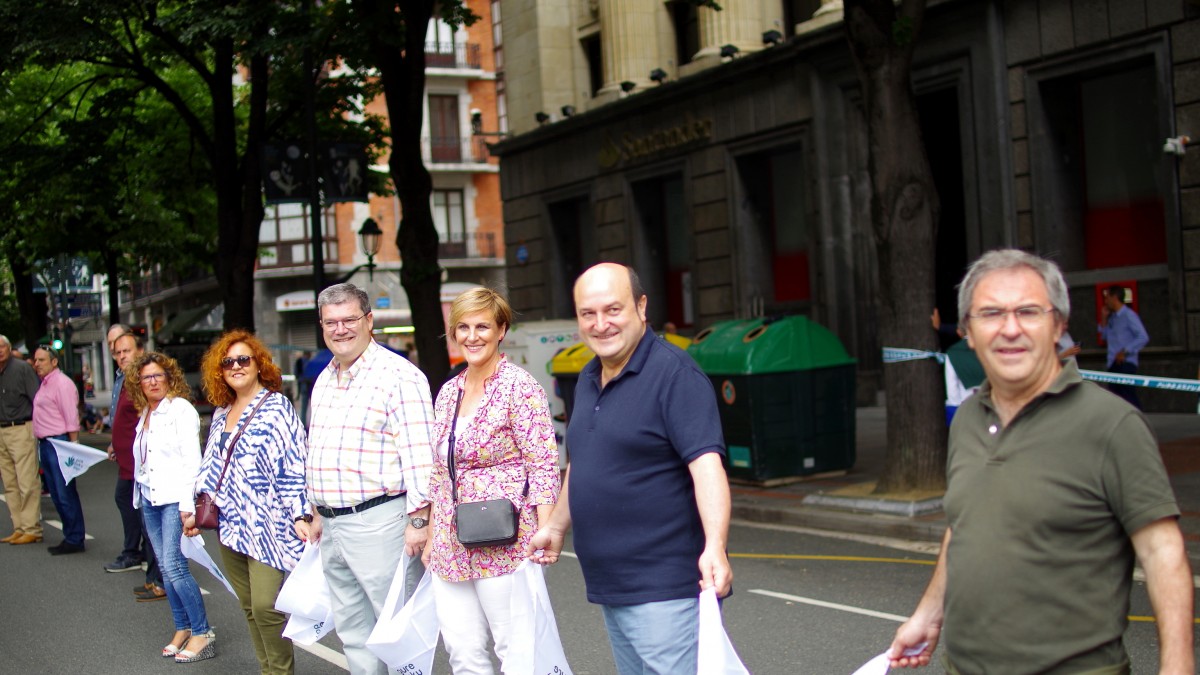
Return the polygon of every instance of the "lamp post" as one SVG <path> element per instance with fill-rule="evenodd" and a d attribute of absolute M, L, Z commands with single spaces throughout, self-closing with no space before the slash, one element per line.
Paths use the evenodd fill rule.
<path fill-rule="evenodd" d="M 367 258 L 367 262 L 356 266 L 345 275 L 335 280 L 333 284 L 347 283 L 355 274 L 364 268 L 368 270 L 369 280 L 373 282 L 373 271 L 375 267 L 374 258 L 380 250 L 383 234 L 377 222 L 372 218 L 367 218 L 363 223 L 358 233 L 361 247 Z"/>

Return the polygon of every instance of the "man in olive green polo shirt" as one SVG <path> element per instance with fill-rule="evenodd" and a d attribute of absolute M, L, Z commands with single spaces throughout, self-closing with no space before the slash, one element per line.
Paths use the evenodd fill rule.
<path fill-rule="evenodd" d="M 1134 556 L 1143 568 L 1159 634 L 1161 674 L 1193 675 L 1192 580 L 1177 519 L 1179 514 L 1153 435 L 1141 414 L 1126 402 L 1081 377 L 1073 361 L 1059 362 L 1056 346 L 1069 317 L 1069 303 L 1063 275 L 1055 264 L 1018 250 L 990 251 L 972 266 L 960 287 L 959 306 L 969 340 L 988 375 L 982 389 L 960 407 L 950 430 L 945 503 L 948 525 L 934 576 L 912 617 L 898 630 L 890 651 L 894 667 L 926 666 L 943 635 L 948 673 L 1061 673 L 1114 675 L 1131 672 L 1121 639 L 1126 627 Z M 902 656 L 902 651 L 927 643 L 917 656 Z"/>

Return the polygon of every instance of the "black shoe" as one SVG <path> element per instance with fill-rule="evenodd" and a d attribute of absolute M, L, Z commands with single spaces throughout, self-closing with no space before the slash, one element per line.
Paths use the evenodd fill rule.
<path fill-rule="evenodd" d="M 85 551 L 85 546 L 81 544 L 72 544 L 65 541 L 58 545 L 48 547 L 49 553 L 54 556 L 71 554 Z"/>
<path fill-rule="evenodd" d="M 122 557 L 118 557 L 116 560 L 103 566 L 106 572 L 114 573 L 136 571 L 141 571 L 141 564 L 138 560 Z"/>

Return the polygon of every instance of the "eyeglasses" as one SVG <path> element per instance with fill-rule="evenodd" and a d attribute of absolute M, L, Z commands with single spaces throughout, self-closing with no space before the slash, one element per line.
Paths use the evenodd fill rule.
<path fill-rule="evenodd" d="M 343 319 L 332 319 L 319 321 L 320 325 L 327 331 L 331 332 L 336 330 L 339 324 L 348 330 L 354 330 L 357 326 L 360 320 L 364 318 L 367 314 L 363 314 L 359 316 Z"/>
<path fill-rule="evenodd" d="M 140 376 L 138 381 L 141 383 L 153 383 L 166 378 L 168 374 L 164 373 L 153 373 Z"/>
<path fill-rule="evenodd" d="M 240 355 L 235 357 L 228 357 L 224 358 L 220 361 L 220 365 L 223 370 L 228 370 L 232 369 L 235 363 L 242 368 L 246 368 L 250 362 L 254 360 L 254 356 L 250 355 Z"/>
<path fill-rule="evenodd" d="M 1007 320 L 1008 315 L 1012 314 L 1022 327 L 1029 328 L 1039 326 L 1052 313 L 1057 312 L 1055 308 L 1044 308 L 1036 306 L 1024 306 L 1005 310 L 993 308 L 984 309 L 977 313 L 967 315 L 968 318 L 982 325 L 993 327 L 1004 324 Z"/>

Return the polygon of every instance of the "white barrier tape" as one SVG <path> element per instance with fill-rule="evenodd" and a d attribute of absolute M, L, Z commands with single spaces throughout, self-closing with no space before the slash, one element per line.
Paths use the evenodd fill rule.
<path fill-rule="evenodd" d="M 1200 380 L 1194 380 L 1087 370 L 1080 370 L 1081 376 L 1085 379 L 1101 383 L 1124 385 L 1193 393 L 1200 393 Z M 940 363 L 945 363 L 946 354 L 914 349 L 883 347 L 883 363 L 896 363 L 926 359 L 935 359 Z"/>
<path fill-rule="evenodd" d="M 1154 389 L 1161 389 L 1185 392 L 1200 393 L 1200 381 L 1196 380 L 1125 374 L 1097 371 L 1081 370 L 1080 374 L 1085 379 L 1103 383 L 1144 387 Z"/>
<path fill-rule="evenodd" d="M 929 359 L 935 359 L 940 363 L 944 363 L 946 355 L 942 353 L 921 350 L 889 347 L 882 348 L 883 356 L 883 363 L 896 363 L 916 360 Z"/>

